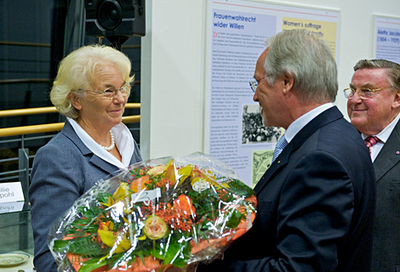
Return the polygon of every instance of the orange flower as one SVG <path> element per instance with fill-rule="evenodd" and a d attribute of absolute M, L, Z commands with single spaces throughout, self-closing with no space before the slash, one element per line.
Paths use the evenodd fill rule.
<path fill-rule="evenodd" d="M 133 192 L 137 193 L 143 190 L 147 190 L 147 188 L 146 184 L 151 184 L 151 182 L 149 178 L 149 176 L 145 175 L 147 176 L 143 176 L 137 179 L 133 180 L 130 186 L 130 190 L 135 191 Z"/>
<path fill-rule="evenodd" d="M 178 198 L 174 200 L 173 205 L 173 209 L 178 213 L 185 216 L 185 215 L 188 216 L 195 217 L 196 215 L 196 210 L 190 198 L 187 196 L 183 194 L 181 194 Z"/>
<path fill-rule="evenodd" d="M 174 186 L 175 182 L 166 178 L 162 178 L 155 186 L 157 188 L 162 188 L 160 189 L 166 188 L 168 190 L 172 188 Z"/>

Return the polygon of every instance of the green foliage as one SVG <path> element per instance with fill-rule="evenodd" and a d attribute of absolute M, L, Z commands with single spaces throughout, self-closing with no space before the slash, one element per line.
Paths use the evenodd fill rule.
<path fill-rule="evenodd" d="M 71 253 L 76 254 L 87 257 L 96 257 L 105 254 L 105 250 L 101 248 L 101 247 L 98 243 L 94 243 L 91 236 L 85 236 L 87 237 L 76 238 L 69 240 L 56 240 L 54 243 L 54 247 L 53 247 L 55 251 L 61 252 L 67 249 L 67 251 Z"/>
<path fill-rule="evenodd" d="M 218 209 L 218 201 L 219 197 L 218 193 L 210 188 L 200 192 L 192 191 L 189 192 L 189 197 L 191 198 L 196 209 L 197 219 L 198 220 L 202 218 L 204 219 L 209 218 L 214 218 Z"/>
<path fill-rule="evenodd" d="M 227 221 L 226 226 L 230 228 L 236 228 L 239 224 L 242 219 L 245 219 L 245 216 L 235 209 L 233 209 L 229 214 L 228 220 Z"/>
<path fill-rule="evenodd" d="M 181 233 L 173 233 L 173 238 L 168 240 L 168 244 L 166 241 L 163 243 L 156 243 L 155 250 L 152 254 L 155 257 L 160 259 L 164 261 L 164 264 L 172 264 L 176 267 L 183 268 L 187 263 L 190 258 L 191 254 L 191 249 L 190 240 L 185 234 Z"/>
<path fill-rule="evenodd" d="M 245 198 L 249 197 L 254 194 L 253 190 L 245 184 L 239 180 L 235 179 L 232 179 L 228 184 L 230 188 L 231 191 L 235 194 L 241 196 Z"/>
<path fill-rule="evenodd" d="M 103 255 L 105 253 L 104 251 L 99 244 L 93 242 L 92 238 L 91 236 L 87 236 L 79 239 L 74 239 L 71 243 L 69 247 L 69 252 L 74 254 L 78 254 L 86 257 L 99 256 Z"/>
<path fill-rule="evenodd" d="M 101 258 L 91 258 L 93 259 L 89 259 L 82 264 L 79 270 L 79 272 L 89 272 L 94 270 L 98 268 L 108 264 L 109 260 L 105 259 L 100 261 Z"/>
<path fill-rule="evenodd" d="M 90 208 L 84 207 L 77 207 L 77 213 L 81 215 L 81 219 L 77 219 L 73 222 L 70 225 L 66 232 L 67 235 L 80 235 L 77 233 L 83 231 L 87 233 L 96 233 L 98 228 L 91 223 L 95 220 L 102 214 L 104 218 L 108 212 L 103 208 L 96 206 L 91 206 Z M 100 202 L 107 202 L 109 194 L 104 194 L 99 196 Z"/>
<path fill-rule="evenodd" d="M 63 252 L 66 247 L 67 249 L 69 242 L 70 244 L 70 240 L 55 240 L 54 242 L 53 249 L 54 251 L 59 252 Z"/>

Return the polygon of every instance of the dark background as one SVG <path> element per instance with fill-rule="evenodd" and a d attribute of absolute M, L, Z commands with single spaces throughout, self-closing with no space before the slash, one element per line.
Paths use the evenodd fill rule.
<path fill-rule="evenodd" d="M 59 61 L 73 50 L 87 44 L 99 43 L 99 38 L 92 36 L 87 36 L 85 32 L 85 20 L 86 12 L 84 0 L 0 0 L 0 110 L 43 107 L 52 106 L 49 97 L 52 82 L 56 75 Z M 122 44 L 121 51 L 128 55 L 132 63 L 132 71 L 135 75 L 135 81 L 128 103 L 140 103 L 140 74 L 141 52 L 141 36 L 129 36 L 128 40 Z M 62 122 L 65 118 L 57 113 L 26 116 L 6 117 L 0 117 L 0 128 Z M 0 159 L 15 157 L 21 147 L 21 141 L 12 141 L 17 136 L 0 138 Z M 29 148 L 29 153 L 33 156 L 39 147 L 45 144 L 50 138 L 25 141 L 23 148 Z M 140 123 L 126 124 L 131 130 L 136 140 L 140 145 Z M 0 172 L 15 170 L 19 162 L 0 163 Z M 140 115 L 140 109 L 126 109 L 125 115 Z M 107 39 L 103 39 L 101 44 L 111 44 Z M 34 135 L 39 137 L 53 133 Z"/>

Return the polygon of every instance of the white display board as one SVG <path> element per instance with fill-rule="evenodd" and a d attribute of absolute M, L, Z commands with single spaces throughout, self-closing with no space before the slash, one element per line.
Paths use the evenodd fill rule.
<path fill-rule="evenodd" d="M 24 201 L 24 197 L 22 189 L 21 182 L 10 182 L 8 183 L 0 183 L 0 214 L 5 213 L 20 211 L 22 210 L 25 202 Z"/>
<path fill-rule="evenodd" d="M 250 186 L 254 186 L 271 163 L 272 153 L 278 139 L 283 132 L 278 128 L 267 128 L 263 126 L 258 103 L 253 102 L 253 93 L 250 88 L 249 82 L 253 80 L 253 75 L 256 61 L 265 47 L 264 43 L 265 39 L 283 30 L 301 28 L 308 29 L 329 42 L 333 53 L 337 60 L 338 52 L 337 48 L 339 33 L 340 12 L 336 10 L 275 4 L 271 3 L 237 0 L 213 1 L 208 2 L 207 37 L 207 82 L 205 128 L 205 149 L 207 153 L 231 165 L 240 177 Z"/>
<path fill-rule="evenodd" d="M 373 57 L 377 59 L 384 59 L 400 63 L 400 17 L 391 17 L 380 15 L 374 15 L 374 26 L 373 53 Z"/>

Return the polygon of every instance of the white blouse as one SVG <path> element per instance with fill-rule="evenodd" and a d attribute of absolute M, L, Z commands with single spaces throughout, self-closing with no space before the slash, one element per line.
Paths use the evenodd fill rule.
<path fill-rule="evenodd" d="M 67 118 L 74 130 L 78 136 L 87 147 L 96 155 L 106 161 L 116 166 L 121 169 L 123 169 L 129 166 L 135 148 L 133 136 L 128 128 L 125 124 L 121 123 L 118 124 L 111 129 L 114 135 L 115 143 L 122 157 L 122 162 L 108 152 L 92 139 L 86 131 L 74 120 L 68 117 Z"/>

